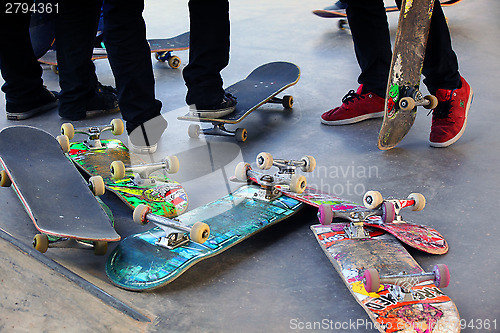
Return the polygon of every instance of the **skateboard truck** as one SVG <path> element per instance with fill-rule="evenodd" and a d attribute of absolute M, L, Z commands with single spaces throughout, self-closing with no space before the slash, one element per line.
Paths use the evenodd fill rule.
<path fill-rule="evenodd" d="M 413 211 L 421 211 L 425 206 L 425 197 L 419 193 L 411 193 L 407 199 L 384 199 L 379 191 L 367 191 L 363 198 L 363 203 L 366 208 L 371 209 L 382 209 L 384 213 L 382 216 L 382 222 L 387 223 L 404 223 L 404 222 L 400 214 L 401 209 L 407 207 L 411 207 Z"/>
<path fill-rule="evenodd" d="M 96 126 L 84 128 L 79 128 L 75 129 L 71 123 L 66 123 L 62 124 L 61 129 L 61 134 L 66 135 L 70 140 L 74 138 L 75 133 L 84 134 L 88 136 L 88 140 L 83 141 L 90 149 L 99 149 L 104 147 L 100 139 L 100 135 L 105 131 L 111 131 L 113 135 L 121 135 L 124 131 L 124 125 L 122 119 L 113 119 L 109 125 Z"/>
<path fill-rule="evenodd" d="M 212 122 L 213 128 L 202 128 L 197 124 L 193 124 L 189 125 L 188 129 L 188 133 L 189 137 L 194 138 L 198 138 L 201 133 L 205 135 L 224 136 L 228 136 L 235 137 L 237 141 L 241 142 L 245 142 L 247 138 L 247 130 L 244 128 L 238 128 L 234 131 L 229 130 L 226 128 L 224 123 L 214 121 Z M 203 122 L 203 117 L 199 119 Z"/>
<path fill-rule="evenodd" d="M 399 108 L 404 111 L 408 111 L 412 110 L 417 106 L 422 106 L 427 109 L 433 109 L 437 107 L 438 101 L 436 97 L 432 95 L 423 96 L 421 92 L 417 89 L 413 87 L 407 86 L 401 86 L 400 89 L 400 96 L 404 96 L 399 101 Z"/>
<path fill-rule="evenodd" d="M 134 222 L 143 225 L 147 224 L 148 222 L 152 222 L 159 227 L 165 232 L 165 235 L 158 238 L 155 244 L 170 249 L 174 249 L 189 242 L 190 240 L 197 243 L 204 243 L 208 238 L 210 234 L 210 228 L 206 223 L 200 222 L 196 222 L 192 227 L 184 226 L 177 220 L 168 218 L 151 213 L 151 209 L 148 205 L 141 204 L 136 207 L 133 213 L 133 218 Z"/>
<path fill-rule="evenodd" d="M 106 254 L 108 246 L 108 242 L 104 241 L 88 241 L 82 240 L 63 237 L 50 237 L 45 234 L 37 234 L 33 239 L 32 245 L 38 252 L 45 253 L 49 248 L 68 248 L 70 247 L 88 249 L 93 250 L 95 255 L 99 255 L 101 256 Z"/>
<path fill-rule="evenodd" d="M 443 264 L 437 264 L 434 267 L 432 272 L 427 272 L 412 274 L 406 274 L 404 271 L 396 275 L 388 275 L 380 276 L 377 270 L 372 268 L 365 270 L 363 277 L 363 283 L 367 292 L 377 292 L 379 289 L 381 284 L 389 285 L 389 292 L 400 302 L 407 302 L 415 300 L 413 288 L 418 284 L 423 282 L 432 280 L 437 288 L 444 288 L 448 286 L 450 281 L 450 274 L 447 265 Z"/>
<path fill-rule="evenodd" d="M 119 160 L 111 162 L 110 169 L 111 175 L 113 179 L 121 179 L 125 177 L 126 172 L 130 172 L 134 173 L 134 183 L 139 186 L 147 186 L 155 184 L 155 179 L 149 177 L 153 172 L 164 169 L 168 173 L 172 174 L 178 172 L 179 168 L 179 162 L 177 156 L 167 156 L 163 161 L 154 163 L 150 163 L 141 165 L 137 165 L 125 166 L 123 162 Z"/>

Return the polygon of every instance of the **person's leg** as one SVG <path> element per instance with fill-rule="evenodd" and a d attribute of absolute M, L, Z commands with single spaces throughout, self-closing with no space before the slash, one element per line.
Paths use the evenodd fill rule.
<path fill-rule="evenodd" d="M 133 132 L 138 135 L 130 136 L 133 143 L 137 145 L 154 146 L 159 140 L 161 135 L 167 126 L 167 121 L 160 115 L 162 103 L 155 98 L 155 84 L 149 45 L 146 39 L 146 27 L 142 14 L 144 7 L 144 0 L 125 1 L 119 0 L 104 0 L 104 41 L 108 54 L 110 64 L 115 78 L 119 104 L 123 119 L 126 121 L 126 128 L 129 135 Z"/>
<path fill-rule="evenodd" d="M 433 111 L 431 131 L 429 140 L 432 147 L 446 147 L 457 141 L 462 135 L 466 127 L 468 114 L 472 100 L 473 92 L 466 80 L 460 76 L 457 57 L 452 47 L 451 37 L 442 8 L 439 1 L 435 1 L 425 59 L 422 72 L 425 77 L 424 81 L 430 93 L 437 97 L 439 104 Z"/>
<path fill-rule="evenodd" d="M 0 35 L 3 45 L 0 49 L 0 67 L 2 76 L 5 82 L 1 89 L 5 93 L 6 103 L 7 118 L 13 120 L 19 120 L 28 118 L 37 113 L 41 113 L 57 106 L 57 102 L 53 94 L 43 86 L 42 73 L 42 69 L 33 52 L 29 34 L 30 14 L 14 13 L 5 13 L 5 11 L 0 11 Z M 15 48 L 11 47 L 13 45 L 17 46 Z"/>
<path fill-rule="evenodd" d="M 61 90 L 59 106 L 59 115 L 64 118 L 72 120 L 84 119 L 87 115 L 87 111 L 93 111 L 97 109 L 109 109 L 113 111 L 117 107 L 112 94 L 97 97 L 97 77 L 95 73 L 95 67 L 91 59 L 100 11 L 102 4 L 102 0 L 74 0 L 60 2 L 59 11 L 56 17 L 56 44 L 60 86 Z M 104 104 L 102 106 L 93 104 Z"/>
<path fill-rule="evenodd" d="M 229 4 L 228 0 L 219 0 L 208 2 L 204 0 L 189 0 L 190 22 L 190 40 L 189 63 L 183 71 L 184 80 L 188 89 L 186 100 L 187 105 L 194 105 L 198 111 L 205 109 L 212 109 L 224 107 L 224 103 L 225 95 L 223 87 L 223 82 L 220 72 L 229 64 L 230 42 L 229 36 L 230 32 L 229 9 Z M 229 107 L 228 112 L 234 110 L 234 101 L 229 101 Z"/>
<path fill-rule="evenodd" d="M 342 125 L 355 123 L 366 119 L 382 117 L 384 109 L 384 100 L 392 54 L 387 19 L 383 1 L 367 0 L 348 0 L 346 11 L 354 44 L 355 54 L 362 73 L 358 77 L 359 87 L 356 92 L 352 90 L 347 93 L 342 100 L 342 105 L 326 112 L 321 117 L 322 123 L 328 125 Z"/>

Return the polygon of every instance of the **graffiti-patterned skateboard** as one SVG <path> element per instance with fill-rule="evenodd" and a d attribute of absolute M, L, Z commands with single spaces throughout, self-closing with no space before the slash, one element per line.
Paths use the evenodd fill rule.
<path fill-rule="evenodd" d="M 259 169 L 268 170 L 273 166 L 279 169 L 273 174 L 268 174 L 252 169 L 249 163 L 240 162 L 236 169 L 236 175 L 230 179 L 236 181 L 252 181 L 268 189 L 268 197 L 276 196 L 280 193 L 315 207 L 319 209 L 318 216 L 322 224 L 330 224 L 334 217 L 348 219 L 351 214 L 363 214 L 366 225 L 385 230 L 409 246 L 431 254 L 445 254 L 448 250 L 448 244 L 442 235 L 435 229 L 428 226 L 415 224 L 403 220 L 400 214 L 402 208 L 409 207 L 415 211 L 422 210 L 425 205 L 425 199 L 420 193 L 412 193 L 408 199 L 401 200 L 393 199 L 385 200 L 378 191 L 370 191 L 365 194 L 363 201 L 365 206 L 343 199 L 307 186 L 306 178 L 296 173 L 297 167 L 306 172 L 312 172 L 317 164 L 313 156 L 305 156 L 298 160 L 273 159 L 271 154 L 263 152 L 257 155 L 256 162 Z M 271 194 L 271 189 L 276 192 Z"/>
<path fill-rule="evenodd" d="M 115 135 L 123 134 L 123 122 L 119 119 L 114 119 L 109 125 L 75 129 L 70 123 L 66 123 L 61 126 L 61 132 L 72 139 L 76 133 L 87 135 L 87 140 L 80 142 L 71 142 L 68 155 L 80 169 L 91 176 L 98 175 L 103 178 L 106 188 L 114 193 L 132 209 L 141 204 L 146 204 L 152 208 L 153 213 L 169 217 L 177 216 L 187 210 L 188 202 L 187 195 L 181 185 L 165 176 L 163 172 L 172 173 L 178 172 L 179 162 L 175 156 L 168 156 L 164 161 L 157 163 L 141 163 L 139 155 L 135 155 L 133 160 L 136 165 L 131 165 L 131 158 L 128 148 L 118 139 L 101 139 L 100 135 L 105 131 L 110 131 Z"/>
<path fill-rule="evenodd" d="M 219 254 L 255 234 L 289 217 L 300 209 L 304 205 L 300 201 L 284 196 L 270 200 L 262 200 L 262 190 L 259 186 L 251 185 L 244 185 L 232 193 L 218 200 L 196 208 L 180 216 L 174 220 L 158 217 L 139 207 L 134 211 L 134 221 L 142 224 L 150 221 L 156 224 L 155 228 L 128 237 L 121 241 L 108 258 L 106 266 L 106 273 L 112 283 L 124 289 L 137 291 L 154 289 L 170 283 L 195 264 L 203 260 Z M 209 226 L 209 236 L 206 227 L 199 228 L 194 226 L 202 222 L 201 226 Z M 184 234 L 190 234 L 187 238 Z"/>
<path fill-rule="evenodd" d="M 321 247 L 339 274 L 356 301 L 361 305 L 380 332 L 460 332 L 460 318 L 455 303 L 440 289 L 448 286 L 450 275 L 446 265 L 436 265 L 431 272 L 425 272 L 401 244 L 397 239 L 381 230 L 365 228 L 365 236 L 350 238 L 346 232 L 351 223 L 337 223 L 330 225 L 315 225 L 310 227 Z"/>

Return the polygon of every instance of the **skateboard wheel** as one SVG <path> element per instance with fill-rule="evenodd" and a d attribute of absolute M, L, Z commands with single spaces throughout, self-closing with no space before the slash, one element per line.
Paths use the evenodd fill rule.
<path fill-rule="evenodd" d="M 54 73 L 57 75 L 59 74 L 58 66 L 57 65 L 53 65 L 52 64 L 51 69 L 53 72 Z"/>
<path fill-rule="evenodd" d="M 414 205 L 412 206 L 412 210 L 415 211 L 420 211 L 424 209 L 426 202 L 425 198 L 422 194 L 418 193 L 411 193 L 408 197 L 409 200 L 414 200 Z"/>
<path fill-rule="evenodd" d="M 0 173 L 0 186 L 3 187 L 10 187 L 12 183 L 6 171 L 5 170 L 1 170 Z"/>
<path fill-rule="evenodd" d="M 414 109 L 415 107 L 415 102 L 413 98 L 409 97 L 403 97 L 399 102 L 399 106 L 401 110 L 405 111 L 409 111 Z"/>
<path fill-rule="evenodd" d="M 287 95 L 282 98 L 282 104 L 285 109 L 291 109 L 293 106 L 293 96 L 292 96 Z"/>
<path fill-rule="evenodd" d="M 203 243 L 207 240 L 210 234 L 210 230 L 209 226 L 205 223 L 201 222 L 196 222 L 192 227 L 190 233 L 190 239 L 194 242 L 202 244 Z"/>
<path fill-rule="evenodd" d="M 113 161 L 110 165 L 110 170 L 112 178 L 113 179 L 121 179 L 125 177 L 125 172 L 126 172 L 124 163 L 122 161 L 116 160 L 118 161 Z"/>
<path fill-rule="evenodd" d="M 273 164 L 273 158 L 271 154 L 266 152 L 262 152 L 258 154 L 256 158 L 256 162 L 258 167 L 263 170 L 267 170 L 271 168 Z"/>
<path fill-rule="evenodd" d="M 69 151 L 70 145 L 68 136 L 64 135 L 58 135 L 56 138 L 56 139 L 61 147 L 61 148 L 64 153 L 68 153 Z"/>
<path fill-rule="evenodd" d="M 428 95 L 423 98 L 429 102 L 429 104 L 425 105 L 424 108 L 429 109 L 435 109 L 439 103 L 437 98 L 433 95 Z"/>
<path fill-rule="evenodd" d="M 307 155 L 303 157 L 302 158 L 301 160 L 305 162 L 305 166 L 301 167 L 301 170 L 304 172 L 313 172 L 316 166 L 316 161 L 314 157 Z"/>
<path fill-rule="evenodd" d="M 291 177 L 290 184 L 290 190 L 293 192 L 300 194 L 305 190 L 307 183 L 306 179 L 304 176 L 295 174 Z"/>
<path fill-rule="evenodd" d="M 235 176 L 238 180 L 243 181 L 247 181 L 248 179 L 247 175 L 247 171 L 251 169 L 251 167 L 249 163 L 241 162 L 239 162 L 236 167 L 235 170 Z"/>
<path fill-rule="evenodd" d="M 47 251 L 49 244 L 48 236 L 44 234 L 36 234 L 33 240 L 33 247 L 38 251 L 42 253 L 44 253 Z"/>
<path fill-rule="evenodd" d="M 319 207 L 317 215 L 318 217 L 319 222 L 323 225 L 329 225 L 332 223 L 333 219 L 333 212 L 331 206 L 327 204 L 321 204 Z"/>
<path fill-rule="evenodd" d="M 101 256 L 106 254 L 108 247 L 108 242 L 104 241 L 95 241 L 93 242 L 94 250 L 94 254 L 97 255 Z"/>
<path fill-rule="evenodd" d="M 338 28 L 341 30 L 345 30 L 348 26 L 348 21 L 345 19 L 340 19 L 338 22 Z"/>
<path fill-rule="evenodd" d="M 166 169 L 167 173 L 173 174 L 178 172 L 180 167 L 178 158 L 175 156 L 168 156 L 165 158 L 165 162 L 166 162 L 168 166 Z"/>
<path fill-rule="evenodd" d="M 363 198 L 363 203 L 366 208 L 371 209 L 375 209 L 382 204 L 383 200 L 383 198 L 380 192 L 376 191 L 370 191 L 366 192 Z"/>
<path fill-rule="evenodd" d="M 200 134 L 200 126 L 197 124 L 190 124 L 188 128 L 188 136 L 191 138 L 198 138 Z"/>
<path fill-rule="evenodd" d="M 115 119 L 113 119 L 110 124 L 111 128 L 111 133 L 114 135 L 121 135 L 124 131 L 124 124 L 122 120 L 117 118 Z"/>
<path fill-rule="evenodd" d="M 138 224 L 142 225 L 146 225 L 148 222 L 146 218 L 146 215 L 151 212 L 151 208 L 148 206 L 144 204 L 140 204 L 134 209 L 133 216 L 133 221 Z"/>
<path fill-rule="evenodd" d="M 172 56 L 168 59 L 168 63 L 171 68 L 176 69 L 180 67 L 181 63 L 181 59 L 177 56 Z"/>
<path fill-rule="evenodd" d="M 105 187 L 103 179 L 101 176 L 91 176 L 89 180 L 90 186 L 92 191 L 95 196 L 100 196 L 104 194 L 105 192 Z"/>
<path fill-rule="evenodd" d="M 433 271 L 435 278 L 434 276 L 434 281 L 435 285 L 439 288 L 445 288 L 449 285 L 450 279 L 450 274 L 447 265 L 443 264 L 438 264 L 434 266 Z"/>
<path fill-rule="evenodd" d="M 394 221 L 396 216 L 396 214 L 394 205 L 390 202 L 383 202 L 382 205 L 382 215 L 381 217 L 384 223 L 390 223 Z"/>
<path fill-rule="evenodd" d="M 66 135 L 70 140 L 74 138 L 74 126 L 70 123 L 63 123 L 61 126 L 61 133 L 62 135 Z"/>
<path fill-rule="evenodd" d="M 237 128 L 235 132 L 235 135 L 236 141 L 241 142 L 245 142 L 247 139 L 247 130 L 244 128 Z"/>
<path fill-rule="evenodd" d="M 378 271 L 375 269 L 366 269 L 363 275 L 364 278 L 363 283 L 366 291 L 370 293 L 371 292 L 377 292 L 380 286 L 380 277 Z"/>

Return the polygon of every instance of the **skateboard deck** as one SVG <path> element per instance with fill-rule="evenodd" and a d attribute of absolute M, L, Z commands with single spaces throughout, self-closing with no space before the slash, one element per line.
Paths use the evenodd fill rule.
<path fill-rule="evenodd" d="M 391 285 L 382 283 L 377 292 L 367 292 L 364 283 L 364 271 L 370 268 L 375 268 L 381 275 L 415 274 L 422 274 L 424 271 L 399 242 L 392 236 L 382 231 L 368 228 L 371 238 L 365 239 L 350 239 L 346 237 L 343 228 L 348 224 L 344 223 L 336 223 L 328 226 L 314 225 L 311 228 L 319 244 L 355 299 L 363 308 L 374 323 L 373 327 L 383 332 L 460 332 L 460 318 L 457 308 L 451 299 L 431 281 L 426 281 L 417 283 L 409 281 L 406 286 L 412 288 L 408 298 L 397 298 L 391 291 Z M 407 281 L 400 277 L 402 283 Z"/>
<path fill-rule="evenodd" d="M 47 132 L 33 127 L 25 126 L 15 126 L 5 128 L 0 131 L 0 162 L 16 193 L 37 229 L 44 234 L 52 236 L 94 241 L 117 241 L 121 238 L 114 229 L 106 212 L 91 192 L 88 185 L 73 164 L 65 156 L 57 140 Z"/>
<path fill-rule="evenodd" d="M 102 147 L 97 149 L 91 148 L 84 142 L 71 142 L 68 155 L 80 169 L 90 176 L 100 175 L 103 178 L 106 188 L 114 193 L 125 203 L 132 209 L 136 207 L 140 204 L 146 204 L 150 206 L 155 214 L 171 217 L 179 215 L 186 211 L 188 204 L 188 197 L 181 185 L 165 176 L 160 173 L 153 174 L 148 178 L 154 180 L 154 183 L 140 185 L 135 179 L 136 177 L 133 172 L 126 172 L 125 177 L 121 179 L 113 179 L 110 170 L 111 163 L 115 161 L 121 161 L 126 165 L 130 165 L 130 154 L 128 149 L 120 140 L 114 139 L 105 140 L 101 139 Z M 139 155 L 134 155 L 134 163 L 140 162 Z"/>
<path fill-rule="evenodd" d="M 303 204 L 297 200 L 284 196 L 270 202 L 253 198 L 259 190 L 259 186 L 248 186 L 244 185 L 233 193 L 215 201 L 194 209 L 177 218 L 184 226 L 190 226 L 199 221 L 204 222 L 210 226 L 210 236 L 202 245 L 191 241 L 184 245 L 171 250 L 155 244 L 159 237 L 165 236 L 165 231 L 157 227 L 141 233 L 130 236 L 121 241 L 109 257 L 106 266 L 106 272 L 113 284 L 125 289 L 138 291 L 158 288 L 173 281 L 194 264 L 202 260 L 215 256 L 266 228 L 277 223 L 290 216 L 302 208 Z"/>
<path fill-rule="evenodd" d="M 415 121 L 417 108 L 416 101 L 421 105 L 425 102 L 426 108 L 433 109 L 431 101 L 432 97 L 437 105 L 437 100 L 433 96 L 425 99 L 419 91 L 419 87 L 432 15 L 434 0 L 415 0 L 411 1 L 403 0 L 402 5 L 403 9 L 400 14 L 389 75 L 386 96 L 384 117 L 378 140 L 378 149 L 385 150 L 393 148 L 400 142 L 409 131 Z M 413 105 L 406 99 L 411 97 Z"/>
<path fill-rule="evenodd" d="M 200 126 L 196 124 L 191 125 L 188 132 L 189 136 L 195 138 L 201 134 L 210 135 L 235 136 L 237 141 L 245 141 L 247 138 L 247 130 L 241 127 L 234 132 L 225 129 L 224 124 L 236 124 L 240 122 L 253 111 L 266 103 L 280 103 L 287 109 L 293 108 L 293 100 L 292 96 L 285 96 L 282 98 L 275 97 L 287 88 L 296 84 L 300 77 L 300 69 L 294 64 L 287 62 L 271 62 L 263 65 L 255 69 L 244 79 L 226 88 L 225 92 L 234 96 L 237 100 L 236 108 L 234 112 L 220 118 L 201 118 L 196 115 L 188 113 L 177 119 L 198 122 L 209 122 L 213 124 L 213 128 L 205 129 L 200 129 Z"/>
<path fill-rule="evenodd" d="M 177 36 L 166 39 L 149 39 L 148 42 L 150 46 L 151 53 L 155 53 L 156 59 L 161 62 L 168 62 L 171 68 L 178 68 L 181 63 L 180 58 L 171 54 L 172 51 L 180 51 L 189 49 L 189 44 L 190 34 L 188 31 Z M 57 66 L 57 54 L 55 50 L 50 50 L 38 59 L 39 61 L 48 65 Z M 94 52 L 91 60 L 106 59 L 108 56 L 105 48 L 94 48 Z"/>

